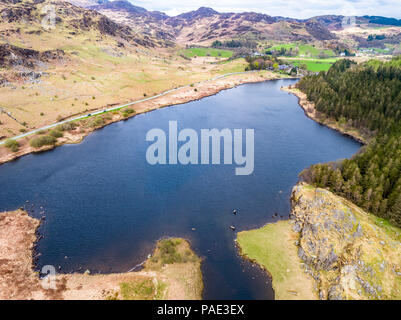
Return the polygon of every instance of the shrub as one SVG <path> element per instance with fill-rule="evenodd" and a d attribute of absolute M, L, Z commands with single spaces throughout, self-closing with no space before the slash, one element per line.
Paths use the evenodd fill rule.
<path fill-rule="evenodd" d="M 14 152 L 17 152 L 19 149 L 19 143 L 17 141 L 10 139 L 6 141 L 5 146 L 7 148 Z"/>
<path fill-rule="evenodd" d="M 53 145 L 55 144 L 57 140 L 55 137 L 49 135 L 45 135 L 43 136 L 37 137 L 30 140 L 30 145 L 35 148 L 39 148 L 46 145 Z"/>
<path fill-rule="evenodd" d="M 70 122 L 62 124 L 58 126 L 57 125 L 57 130 L 62 131 L 70 131 L 76 129 L 77 126 L 76 123 Z"/>
<path fill-rule="evenodd" d="M 135 110 L 131 108 L 127 108 L 123 110 L 124 113 L 131 114 L 135 113 Z"/>
<path fill-rule="evenodd" d="M 58 138 L 62 137 L 63 135 L 63 133 L 57 129 L 52 129 L 54 130 L 51 130 L 49 134 L 53 137 Z"/>
<path fill-rule="evenodd" d="M 104 119 L 101 117 L 95 117 L 97 118 L 93 119 L 89 122 L 89 126 L 91 127 L 95 127 L 102 126 L 104 123 Z"/>
<path fill-rule="evenodd" d="M 127 108 L 122 111 L 123 112 L 123 116 L 125 117 L 129 117 L 128 116 L 135 113 L 135 110 L 131 108 Z"/>

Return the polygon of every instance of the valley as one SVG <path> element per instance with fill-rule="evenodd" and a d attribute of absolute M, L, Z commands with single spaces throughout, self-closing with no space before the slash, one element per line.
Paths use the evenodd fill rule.
<path fill-rule="evenodd" d="M 145 8 L 131 0 L 0 0 L 0 251 L 0 300 L 198 300 L 202 299 L 355 300 L 401 300 L 401 155 L 400 148 L 401 56 L 401 19 L 361 13 L 355 16 L 327 14 L 299 18 L 272 14 L 235 8 L 225 11 L 204 6 L 176 14 Z M 233 164 L 241 152 L 231 154 L 231 158 L 209 166 L 194 166 L 147 163 L 145 134 L 154 128 L 165 129 L 170 120 L 187 129 L 224 128 L 255 129 L 253 169 L 248 176 L 235 177 Z M 43 267 L 55 265 L 55 286 L 49 290 L 42 286 L 52 279 L 44 277 Z M 176 145 L 186 141 L 182 137 L 174 140 Z M 192 157 L 192 148 L 184 154 Z"/>

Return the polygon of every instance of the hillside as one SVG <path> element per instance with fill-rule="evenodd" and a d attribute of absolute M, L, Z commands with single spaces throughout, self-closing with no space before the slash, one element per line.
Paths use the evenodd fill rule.
<path fill-rule="evenodd" d="M 379 48 L 384 49 L 388 45 L 399 45 L 401 32 L 400 20 L 382 17 L 356 17 L 354 27 L 350 28 L 343 25 L 344 16 L 334 15 L 313 17 L 309 19 L 298 19 L 270 16 L 266 14 L 253 12 L 231 13 L 220 13 L 211 8 L 204 7 L 172 17 L 157 11 L 148 11 L 144 8 L 136 6 L 125 0 L 118 0 L 101 4 L 91 5 L 90 8 L 98 11 L 114 20 L 125 24 L 149 34 L 156 34 L 163 39 L 177 42 L 182 45 L 209 45 L 216 40 L 227 41 L 234 39 L 260 42 L 271 41 L 287 42 L 292 41 L 301 41 L 307 43 L 319 42 L 320 44 L 334 48 L 338 46 L 345 46 Z M 374 41 L 367 41 L 369 35 L 386 35 L 385 39 L 380 37 Z"/>
<path fill-rule="evenodd" d="M 144 8 L 132 5 L 130 2 L 123 0 L 118 0 L 116 1 L 88 6 L 88 8 L 99 12 L 113 20 L 128 26 L 137 31 L 145 35 L 159 39 L 165 40 L 165 45 L 173 46 L 175 39 L 174 30 L 165 24 L 166 19 L 169 19 L 167 15 L 161 12 L 155 11 L 148 11 Z"/>
<path fill-rule="evenodd" d="M 345 197 L 366 210 L 391 221 L 394 225 L 401 226 L 401 205 L 400 190 L 401 186 L 400 141 L 401 62 L 400 56 L 386 63 L 373 60 L 360 66 L 349 60 L 338 61 L 327 73 L 305 77 L 296 86 L 306 94 L 320 118 L 326 118 L 338 123 L 343 127 L 363 132 L 363 136 L 373 137 L 365 149 L 350 160 L 346 160 L 339 163 L 314 165 L 302 174 L 303 179 L 320 187 L 328 188 L 339 195 Z"/>
<path fill-rule="evenodd" d="M 200 44 L 204 45 L 211 44 L 215 39 L 224 40 L 229 40 L 233 38 L 241 38 L 261 40 L 269 39 L 272 40 L 289 41 L 300 40 L 304 41 L 325 40 L 332 40 L 337 38 L 327 30 L 320 23 L 308 21 L 306 23 L 292 19 L 286 19 L 253 12 L 235 13 L 220 13 L 210 8 L 202 7 L 197 10 L 181 14 L 174 17 L 170 17 L 160 12 L 153 12 L 134 6 L 126 1 L 115 1 L 104 4 L 92 6 L 90 8 L 98 11 L 115 20 L 133 27 L 141 28 L 141 22 L 147 23 L 150 29 L 163 30 L 167 35 L 172 35 L 177 43 L 182 44 Z"/>
<path fill-rule="evenodd" d="M 175 48 L 170 48 L 167 42 L 159 37 L 152 37 L 130 27 L 116 23 L 98 12 L 78 7 L 66 2 L 50 0 L 33 1 L 27 0 L 10 3 L 3 0 L 0 4 L 0 100 L 0 141 L 70 117 L 103 109 L 108 106 L 126 103 L 181 86 L 212 78 L 217 75 L 244 70 L 246 63 L 242 59 L 223 64 L 215 64 L 222 59 L 217 57 L 190 59 L 179 55 Z M 41 11 L 48 5 L 54 6 L 56 15 L 54 28 L 47 30 L 41 23 L 46 16 Z"/>

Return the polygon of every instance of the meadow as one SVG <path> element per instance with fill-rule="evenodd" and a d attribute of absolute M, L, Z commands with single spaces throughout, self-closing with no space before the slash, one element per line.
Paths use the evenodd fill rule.
<path fill-rule="evenodd" d="M 188 57 L 192 58 L 193 57 L 208 57 L 206 56 L 214 57 L 227 58 L 231 58 L 233 54 L 233 52 L 229 50 L 225 50 L 212 48 L 188 48 L 190 49 L 185 49 L 181 51 L 181 53 Z"/>

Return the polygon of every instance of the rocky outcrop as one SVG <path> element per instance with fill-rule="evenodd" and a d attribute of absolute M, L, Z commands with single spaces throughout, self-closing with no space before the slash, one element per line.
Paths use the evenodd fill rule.
<path fill-rule="evenodd" d="M 40 52 L 35 50 L 23 48 L 15 46 L 8 44 L 0 45 L 0 67 L 3 68 L 19 66 L 22 66 L 30 68 L 34 68 L 38 63 L 43 62 L 48 62 L 56 60 L 61 60 L 64 56 L 64 51 L 59 49 Z"/>
<path fill-rule="evenodd" d="M 118 41 L 122 39 L 137 46 L 154 47 L 161 39 L 149 38 L 144 34 L 133 29 L 129 26 L 120 24 L 96 11 L 78 7 L 66 1 L 39 0 L 13 1 L 0 1 L 0 22 L 12 23 L 19 27 L 14 30 L 7 30 L 6 36 L 12 33 L 18 33 L 25 30 L 23 26 L 27 23 L 34 27 L 38 30 L 31 30 L 26 32 L 32 34 L 40 34 L 44 32 L 41 24 L 44 17 L 43 9 L 48 5 L 54 7 L 55 13 L 55 23 L 71 30 L 69 35 L 83 34 L 91 30 L 99 32 L 102 35 L 107 35 L 113 37 Z M 123 0 L 118 2 L 125 3 Z"/>
<path fill-rule="evenodd" d="M 293 230 L 299 233 L 299 240 L 295 243 L 298 247 L 298 254 L 303 262 L 304 271 L 316 280 L 319 297 L 323 299 L 390 299 L 401 298 L 401 241 L 401 230 L 391 226 L 387 222 L 365 212 L 356 206 L 324 189 L 317 189 L 302 183 L 294 187 L 292 195 L 292 218 Z"/>
<path fill-rule="evenodd" d="M 334 34 L 329 31 L 324 25 L 312 19 L 312 20 L 306 22 L 305 25 L 306 29 L 309 33 L 311 35 L 316 39 L 319 40 L 332 40 L 337 38 Z"/>

